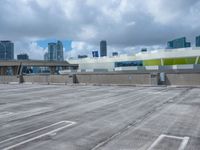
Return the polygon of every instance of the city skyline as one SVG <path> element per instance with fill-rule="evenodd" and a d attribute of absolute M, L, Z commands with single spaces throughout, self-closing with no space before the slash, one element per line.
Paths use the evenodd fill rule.
<path fill-rule="evenodd" d="M 106 40 L 101 40 L 100 43 L 99 48 L 96 48 L 96 50 L 92 49 L 87 53 L 85 52 L 81 54 L 82 53 L 77 53 L 77 55 L 73 57 L 71 57 L 65 58 L 66 44 L 66 42 L 64 45 L 63 42 L 59 40 L 47 40 L 52 42 L 42 41 L 40 41 L 40 45 L 42 45 L 48 51 L 44 51 L 42 58 L 37 60 L 55 60 L 62 61 L 67 59 L 76 58 L 96 57 L 114 56 L 118 56 L 120 54 L 124 54 L 119 52 L 121 51 L 115 51 L 115 49 L 111 50 L 107 50 L 107 47 L 109 47 Z M 187 41 L 187 37 L 177 37 L 177 38 L 166 42 L 166 45 L 161 49 L 161 47 L 159 48 L 155 47 L 155 49 L 149 49 L 146 47 L 139 47 L 141 48 L 136 50 L 139 52 L 143 52 L 155 50 L 171 49 L 183 48 L 196 47 L 200 47 L 200 35 L 195 37 L 194 42 Z M 22 52 L 16 54 L 14 48 L 14 44 L 13 42 L 8 40 L 3 40 L 5 41 L 0 41 L 0 47 L 2 60 L 6 60 L 6 59 L 2 57 L 6 57 L 4 51 L 1 51 L 5 49 L 4 45 L 2 45 L 2 42 L 8 42 L 12 44 L 13 44 L 12 57 L 13 58 L 8 58 L 11 60 L 18 59 L 18 55 L 25 54 L 29 57 L 28 53 Z M 69 42 L 68 44 L 67 44 L 69 49 Z M 14 53 L 16 55 L 16 59 L 14 55 Z M 44 46 L 48 45 L 47 46 L 47 47 Z"/>
<path fill-rule="evenodd" d="M 152 0 L 137 0 L 133 1 L 123 0 L 104 1 L 86 0 L 87 1 L 79 0 L 58 0 L 55 5 L 54 0 L 17 0 L 19 1 L 1 0 L 0 5 L 1 12 L 0 19 L 1 19 L 0 26 L 0 40 L 10 40 L 14 42 L 16 51 L 15 55 L 21 53 L 28 53 L 33 59 L 43 59 L 44 52 L 47 52 L 47 46 L 44 46 L 41 41 L 48 43 L 49 40 L 53 39 L 66 41 L 65 49 L 66 53 L 65 58 L 70 56 L 74 57 L 78 54 L 88 54 L 99 47 L 99 42 L 103 39 L 107 40 L 109 44 L 109 48 L 110 53 L 117 51 L 130 54 L 138 51 L 143 47 L 147 47 L 148 49 L 163 48 L 166 46 L 166 41 L 179 37 L 187 37 L 188 41 L 195 45 L 195 37 L 199 35 L 200 22 L 199 19 L 200 10 L 199 12 L 200 2 L 197 0 L 190 1 L 186 0 L 179 0 L 175 1 L 161 0 L 156 1 Z"/>

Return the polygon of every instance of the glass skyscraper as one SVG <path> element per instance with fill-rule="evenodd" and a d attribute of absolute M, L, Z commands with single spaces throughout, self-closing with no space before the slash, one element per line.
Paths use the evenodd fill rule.
<path fill-rule="evenodd" d="M 49 60 L 56 60 L 57 58 L 56 45 L 56 43 L 48 43 L 48 56 Z"/>
<path fill-rule="evenodd" d="M 200 47 L 200 36 L 197 36 L 196 39 L 196 47 Z"/>
<path fill-rule="evenodd" d="M 107 42 L 105 41 L 101 41 L 100 44 L 100 56 L 102 57 L 107 56 Z"/>
<path fill-rule="evenodd" d="M 14 43 L 13 43 L 10 41 L 0 41 L 0 60 L 14 60 Z"/>
<path fill-rule="evenodd" d="M 191 43 L 190 42 L 186 42 L 186 37 L 181 37 L 183 38 L 179 38 L 168 42 L 167 47 L 168 48 L 170 49 L 183 48 L 191 47 Z"/>
<path fill-rule="evenodd" d="M 57 45 L 57 60 L 59 61 L 63 61 L 64 60 L 63 49 L 63 45 L 61 41 L 58 41 L 56 47 Z"/>
<path fill-rule="evenodd" d="M 61 41 L 56 42 L 58 43 L 48 43 L 48 57 L 46 56 L 44 56 L 45 60 L 48 60 L 46 59 L 50 60 L 59 61 L 63 61 L 64 59 L 63 49 L 63 45 Z M 45 55 L 47 55 L 46 53 Z"/>

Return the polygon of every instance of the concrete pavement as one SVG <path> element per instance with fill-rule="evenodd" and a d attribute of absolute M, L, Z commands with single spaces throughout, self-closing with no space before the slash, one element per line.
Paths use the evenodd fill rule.
<path fill-rule="evenodd" d="M 0 85 L 0 149 L 8 150 L 12 149 L 21 150 L 89 150 L 176 150 L 200 150 L 200 88 L 194 88 L 157 87 L 129 87 L 107 86 L 75 86 L 53 85 Z"/>

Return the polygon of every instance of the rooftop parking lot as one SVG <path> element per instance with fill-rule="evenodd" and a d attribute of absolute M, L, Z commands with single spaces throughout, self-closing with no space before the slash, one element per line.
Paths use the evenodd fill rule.
<path fill-rule="evenodd" d="M 99 150 L 200 150 L 200 88 L 153 87 L 109 86 L 75 86 L 53 85 L 40 85 L 36 84 L 30 85 L 6 85 L 0 85 L 0 149 L 7 150 Z"/>

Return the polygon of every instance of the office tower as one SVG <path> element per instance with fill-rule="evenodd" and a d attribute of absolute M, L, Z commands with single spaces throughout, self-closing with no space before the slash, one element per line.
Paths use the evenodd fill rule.
<path fill-rule="evenodd" d="M 63 49 L 63 45 L 61 41 L 56 42 L 58 43 L 48 43 L 48 58 L 46 55 L 45 59 L 50 60 L 59 61 L 63 61 L 64 59 Z"/>
<path fill-rule="evenodd" d="M 183 38 L 179 38 L 168 42 L 167 47 L 168 48 L 170 49 L 183 48 L 191 47 L 191 43 L 190 42 L 186 42 L 186 37 L 181 37 Z"/>
<path fill-rule="evenodd" d="M 99 57 L 98 51 L 93 51 L 92 54 L 93 57 Z"/>
<path fill-rule="evenodd" d="M 197 36 L 196 39 L 196 47 L 200 47 L 200 36 Z"/>
<path fill-rule="evenodd" d="M 118 56 L 118 52 L 114 52 L 113 51 L 112 56 Z"/>
<path fill-rule="evenodd" d="M 57 49 L 56 51 L 57 48 L 56 43 L 48 43 L 48 56 L 49 60 L 52 60 L 50 61 L 55 60 L 57 59 Z"/>
<path fill-rule="evenodd" d="M 101 41 L 100 44 L 100 56 L 102 57 L 107 56 L 107 42 L 105 41 Z"/>
<path fill-rule="evenodd" d="M 57 44 L 57 60 L 59 61 L 63 61 L 64 60 L 63 49 L 63 45 L 61 41 L 58 41 Z"/>
<path fill-rule="evenodd" d="M 0 60 L 14 60 L 14 43 L 13 43 L 10 41 L 0 41 Z"/>
<path fill-rule="evenodd" d="M 29 58 L 28 54 L 24 54 L 26 53 L 17 55 L 17 59 L 20 60 L 29 60 Z"/>

